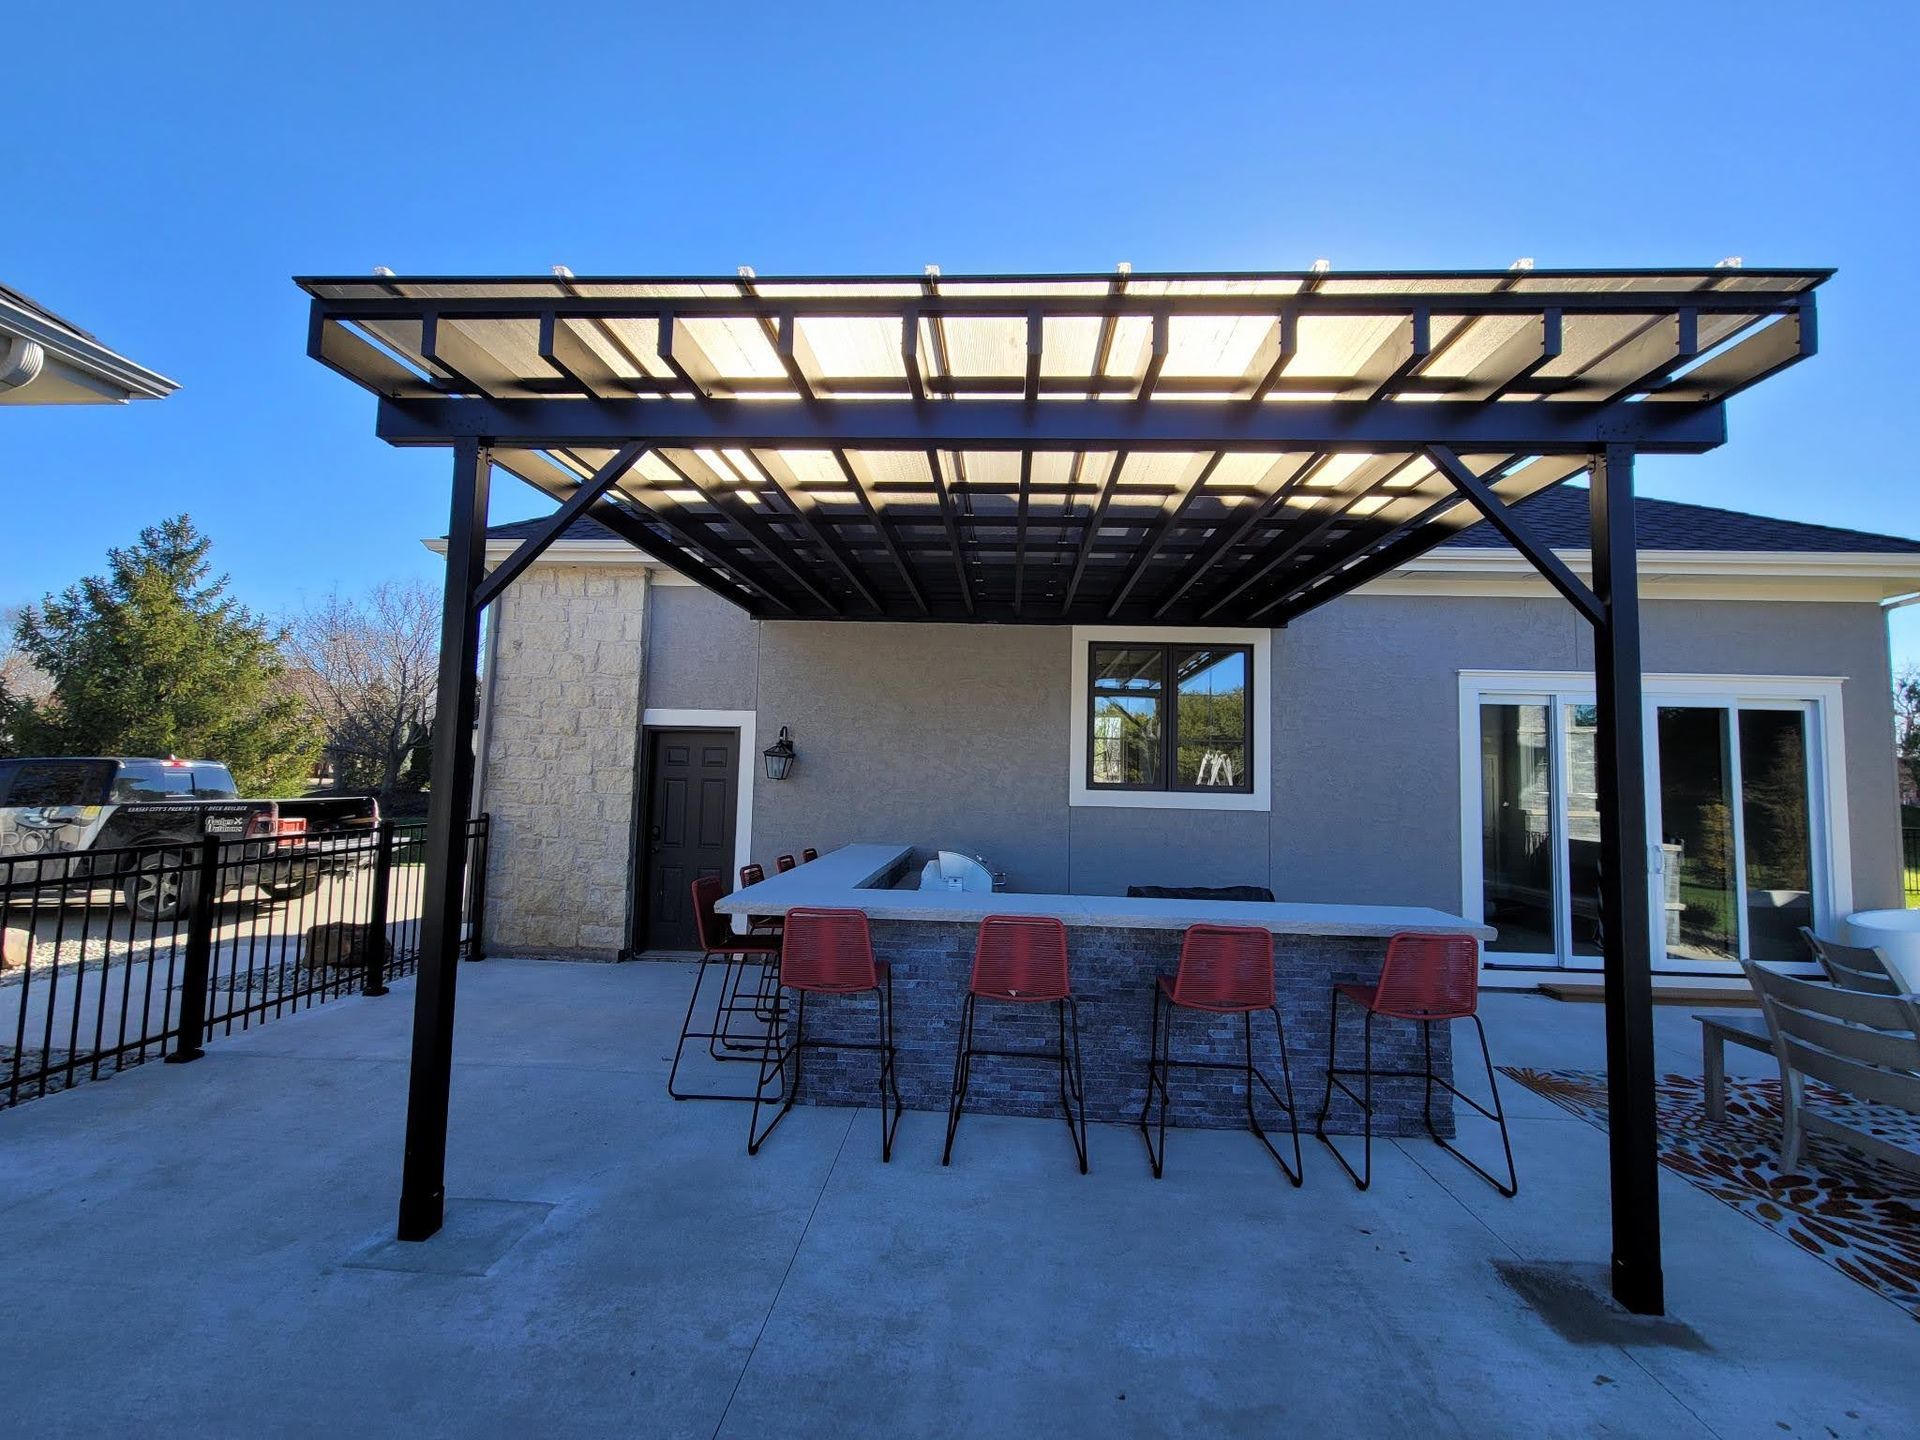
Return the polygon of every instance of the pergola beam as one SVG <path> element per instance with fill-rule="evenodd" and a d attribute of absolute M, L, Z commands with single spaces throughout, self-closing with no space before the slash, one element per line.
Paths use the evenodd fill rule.
<path fill-rule="evenodd" d="M 558 509 L 535 534 L 526 539 L 478 585 L 475 594 L 475 607 L 484 609 L 578 519 L 585 516 L 638 459 L 644 448 L 636 443 L 623 447 L 591 476 L 579 482 L 572 494 L 565 497 Z"/>
<path fill-rule="evenodd" d="M 1458 457 L 1442 447 L 1429 447 L 1427 457 L 1506 540 L 1546 578 L 1586 618 L 1597 625 L 1603 621 L 1603 607 L 1593 591 L 1547 547 L 1539 543 L 1521 521 L 1500 501 L 1489 486 L 1459 461 Z"/>
<path fill-rule="evenodd" d="M 377 434 L 395 445 L 447 445 L 460 438 L 487 438 L 502 445 L 529 448 L 604 448 L 636 440 L 657 448 L 723 447 L 860 449 L 1307 450 L 1419 450 L 1431 444 L 1472 453 L 1585 454 L 1615 443 L 1649 453 L 1700 453 L 1723 444 L 1727 430 L 1719 404 L 1586 403 L 1508 400 L 1493 404 L 1314 401 L 1218 406 L 1161 397 L 1130 404 L 1062 399 L 1041 404 L 985 399 L 963 403 L 917 403 L 910 400 L 634 400 L 445 398 L 378 401 Z"/>

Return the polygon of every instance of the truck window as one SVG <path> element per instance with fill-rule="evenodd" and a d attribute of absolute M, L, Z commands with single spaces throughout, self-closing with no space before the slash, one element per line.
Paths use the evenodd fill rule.
<path fill-rule="evenodd" d="M 195 764 L 190 771 L 196 796 L 204 800 L 229 800 L 238 798 L 238 790 L 229 770 L 224 765 L 212 764 Z"/>
<path fill-rule="evenodd" d="M 53 760 L 24 760 L 15 762 L 11 782 L 0 802 L 9 808 L 26 808 L 93 805 L 100 803 L 110 767 L 109 762 Z"/>
<path fill-rule="evenodd" d="M 113 784 L 111 799 L 119 803 L 165 801 L 194 794 L 194 787 L 191 769 L 185 766 L 170 766 L 158 761 L 122 762 Z"/>

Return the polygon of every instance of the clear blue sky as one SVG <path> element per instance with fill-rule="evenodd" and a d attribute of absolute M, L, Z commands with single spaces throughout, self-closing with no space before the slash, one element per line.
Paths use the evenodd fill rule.
<path fill-rule="evenodd" d="M 587 273 L 918 271 L 1213 268 L 1502 267 L 1522 254 L 1556 265 L 1836 265 L 1841 273 L 1821 294 L 1821 355 L 1731 405 L 1732 443 L 1710 457 L 1642 462 L 1646 492 L 1836 524 L 1920 536 L 1912 431 L 1916 380 L 1916 7 L 1906 4 L 1433 5 L 621 5 L 617 6 L 140 4 L 14 6 L 1 24 L 11 55 L 0 180 L 0 277 L 183 385 L 172 399 L 123 409 L 11 410 L 0 414 L 0 605 L 30 599 L 99 566 L 104 549 L 172 511 L 192 512 L 247 600 L 276 612 L 331 589 L 436 571 L 418 538 L 445 528 L 445 460 L 376 442 L 371 398 L 304 357 L 305 305 L 293 273 L 542 272 L 556 262 Z M 546 504 L 503 479 L 495 519 L 539 513 Z M 1920 658 L 1920 625 L 1900 619 L 1900 649 Z"/>

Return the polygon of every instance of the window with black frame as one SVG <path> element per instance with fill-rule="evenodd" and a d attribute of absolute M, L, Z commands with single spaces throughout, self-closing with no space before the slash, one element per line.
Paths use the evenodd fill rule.
<path fill-rule="evenodd" d="M 1252 791 L 1252 650 L 1245 645 L 1096 642 L 1089 646 L 1088 785 L 1092 789 L 1212 793 Z"/>

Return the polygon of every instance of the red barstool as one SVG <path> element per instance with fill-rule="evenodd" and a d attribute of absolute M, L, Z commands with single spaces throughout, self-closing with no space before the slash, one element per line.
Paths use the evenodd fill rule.
<path fill-rule="evenodd" d="M 776 873 L 786 873 L 796 868 L 798 862 L 790 852 L 776 856 Z"/>
<path fill-rule="evenodd" d="M 972 972 L 962 1008 L 942 1165 L 950 1164 L 953 1143 L 970 1084 L 972 1060 L 977 1056 L 1052 1060 L 1058 1063 L 1061 1103 L 1082 1175 L 1088 1172 L 1085 1103 L 1076 1007 L 1070 990 L 1067 932 L 1058 918 L 997 915 L 984 918 L 979 926 Z M 980 1000 L 1018 1005 L 1053 1004 L 1058 1019 L 1058 1044 L 1055 1050 L 994 1050 L 977 1048 L 974 1043 L 975 1008 Z"/>
<path fill-rule="evenodd" d="M 750 929 L 768 934 L 777 942 L 782 923 L 782 917 L 777 915 L 749 915 L 748 922 Z M 739 867 L 739 882 L 741 890 L 765 881 L 764 868 L 756 862 L 750 862 Z"/>
<path fill-rule="evenodd" d="M 1263 927 L 1200 925 L 1186 929 L 1176 976 L 1159 976 L 1154 988 L 1147 1091 L 1139 1122 L 1156 1179 L 1164 1170 L 1166 1117 L 1170 1102 L 1167 1081 L 1170 1069 L 1238 1070 L 1243 1073 L 1247 1124 L 1295 1187 L 1302 1184 L 1302 1158 L 1283 1027 L 1274 990 L 1272 934 Z M 1176 1060 L 1171 1057 L 1172 1017 L 1181 1008 L 1211 1014 L 1239 1014 L 1243 1021 L 1244 1057 L 1242 1063 Z M 1268 1009 L 1274 1017 L 1284 1096 L 1253 1063 L 1252 1012 Z M 1293 1140 L 1293 1164 L 1290 1168 L 1258 1122 L 1253 1099 L 1256 1079 L 1286 1115 Z M 1157 1149 L 1148 1118 L 1157 1091 L 1160 1102 Z"/>
<path fill-rule="evenodd" d="M 1314 1130 L 1362 1191 L 1369 1187 L 1371 1176 L 1372 1081 L 1376 1078 L 1421 1078 L 1424 1083 L 1423 1115 L 1431 1138 L 1506 1197 L 1517 1194 L 1517 1173 L 1483 1025 L 1477 1013 L 1479 958 L 1477 941 L 1471 935 L 1402 933 L 1391 937 L 1376 984 L 1340 983 L 1333 986 L 1326 1094 Z M 1506 1184 L 1458 1150 L 1440 1134 L 1431 1109 L 1436 1084 L 1499 1127 L 1508 1173 Z M 1431 1033 L 1433 1024 L 1471 1018 L 1478 1034 L 1492 1099 L 1491 1110 L 1434 1072 Z M 1421 1025 L 1425 1067 L 1419 1071 L 1374 1069 L 1371 1057 L 1372 1023 L 1376 1015 L 1412 1021 Z M 1363 1109 L 1363 1167 L 1357 1173 L 1324 1130 L 1334 1087 Z M 1339 1002 L 1343 997 L 1363 1011 L 1363 1065 L 1358 1068 L 1336 1066 Z M 1363 1092 L 1357 1096 L 1343 1077 L 1361 1075 Z"/>
<path fill-rule="evenodd" d="M 753 1100 L 754 1092 L 682 1092 L 677 1085 L 677 1073 L 688 1041 L 704 1041 L 715 1060 L 758 1060 L 765 1050 L 765 1040 L 740 1035 L 733 1030 L 734 1015 L 754 1011 L 757 1019 L 769 1026 L 777 1017 L 771 1004 L 763 1004 L 758 997 L 773 993 L 763 980 L 757 980 L 754 997 L 743 997 L 742 984 L 749 969 L 758 969 L 762 978 L 779 956 L 778 938 L 734 933 L 729 920 L 713 908 L 723 892 L 719 876 L 704 876 L 692 882 L 691 893 L 696 931 L 703 953 L 670 1072 L 668 1091 L 674 1099 Z M 702 989 L 716 958 L 723 966 L 709 1030 L 694 1029 Z M 725 1054 L 724 1049 L 749 1053 Z"/>
<path fill-rule="evenodd" d="M 801 853 L 801 863 L 811 863 L 818 858 L 818 850 L 812 847 L 804 847 Z"/>
<path fill-rule="evenodd" d="M 791 1038 L 783 1037 L 779 1023 L 768 1030 L 750 1124 L 748 1152 L 754 1155 L 795 1102 L 801 1083 L 801 1060 L 807 1048 L 874 1050 L 878 1052 L 883 1163 L 890 1160 L 892 1143 L 903 1109 L 896 1076 L 890 966 L 874 958 L 866 915 L 858 910 L 797 907 L 787 912 L 778 978 L 779 987 L 796 991 L 797 1002 L 788 1011 L 776 993 L 776 1009 L 791 1019 Z M 878 1043 L 833 1040 L 808 1040 L 803 1036 L 808 995 L 850 996 L 874 994 L 878 1010 Z M 763 1105 L 775 1103 L 766 1097 L 767 1086 L 777 1073 L 781 1086 L 779 1110 L 763 1131 L 757 1123 Z"/>

